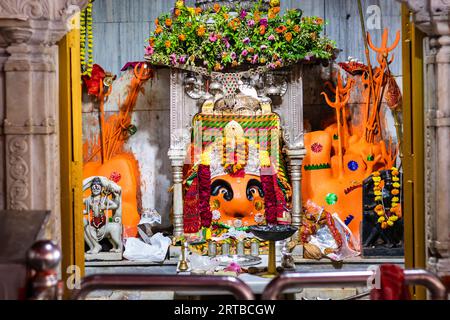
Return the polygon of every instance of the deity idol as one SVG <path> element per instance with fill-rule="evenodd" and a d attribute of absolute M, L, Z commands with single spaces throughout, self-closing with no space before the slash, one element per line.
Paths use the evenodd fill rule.
<path fill-rule="evenodd" d="M 270 224 L 290 224 L 290 208 L 289 198 L 291 193 L 289 184 L 278 175 L 277 166 L 273 164 L 269 152 L 264 150 L 253 140 L 244 137 L 244 130 L 238 122 L 231 120 L 224 129 L 224 136 L 217 139 L 204 150 L 198 164 L 194 165 L 186 181 L 186 190 L 184 206 L 184 219 L 185 233 L 197 233 L 202 226 L 207 228 L 212 225 L 239 228 L 255 225 Z"/>
<path fill-rule="evenodd" d="M 103 250 L 100 242 L 104 239 L 108 239 L 112 246 L 111 253 L 122 253 L 122 235 L 121 212 L 121 188 L 113 182 L 103 177 L 92 177 L 84 180 L 84 190 L 90 188 L 91 194 L 84 201 L 85 207 L 84 214 L 89 217 L 84 218 L 85 238 L 86 243 L 89 247 L 89 251 L 86 251 L 87 255 L 97 255 Z M 113 213 L 112 222 L 109 221 L 108 213 L 111 209 Z"/>

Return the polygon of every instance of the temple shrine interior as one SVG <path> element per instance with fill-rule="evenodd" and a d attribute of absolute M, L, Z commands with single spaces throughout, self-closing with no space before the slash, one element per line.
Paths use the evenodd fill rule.
<path fill-rule="evenodd" d="M 444 173 L 433 138 L 446 140 L 435 132 L 448 123 L 448 118 L 431 122 L 423 117 L 444 114 L 426 109 L 438 87 L 423 90 L 424 78 L 446 74 L 424 69 L 423 48 L 427 54 L 441 48 L 416 28 L 413 12 L 403 1 L 379 0 L 83 0 L 80 7 L 71 2 L 68 32 L 57 45 L 60 104 L 56 151 L 60 156 L 61 177 L 55 187 L 62 194 L 57 203 L 60 219 L 37 211 L 35 221 L 49 219 L 60 238 L 62 265 L 59 275 L 68 286 L 59 295 L 76 299 L 109 300 L 204 300 L 229 297 L 214 290 L 226 289 L 239 299 L 339 300 L 427 298 L 426 285 L 432 298 L 440 299 L 446 295 L 439 278 L 425 269 L 426 259 L 431 264 L 445 245 L 441 240 L 442 228 L 429 213 L 447 200 L 429 190 L 447 190 L 439 175 Z M 26 260 L 35 267 L 36 288 L 49 283 L 51 262 L 60 263 L 55 243 L 36 243 Z M 21 206 L 20 185 L 10 189 L 10 180 L 24 171 L 17 165 L 6 184 L 12 210 Z M 30 149 L 19 142 L 8 142 L 11 165 Z M 389 288 L 400 276 L 404 284 L 391 291 L 378 288 L 380 281 Z M 19 40 L 17 47 L 7 49 L 8 54 L 28 54 Z M 31 133 L 46 136 L 45 120 L 41 127 L 30 125 Z M 5 119 L 5 136 L 15 135 L 18 130 Z M 5 72 L 15 72 L 19 69 L 6 65 Z M 327 271 L 329 283 L 318 273 Z M 39 257 L 49 261 L 39 265 Z"/>

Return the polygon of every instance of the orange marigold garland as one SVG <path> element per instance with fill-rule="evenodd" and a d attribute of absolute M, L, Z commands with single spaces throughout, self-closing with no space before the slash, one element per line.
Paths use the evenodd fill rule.
<path fill-rule="evenodd" d="M 395 166 L 391 170 L 392 179 L 391 190 L 390 189 L 391 203 L 390 208 L 386 207 L 383 201 L 383 189 L 387 189 L 387 185 L 382 186 L 382 182 L 387 182 L 382 180 L 381 173 L 378 171 L 373 173 L 372 178 L 374 185 L 374 189 L 373 189 L 375 198 L 376 206 L 374 210 L 378 217 L 378 222 L 383 230 L 394 226 L 396 221 L 398 221 L 401 217 L 400 210 L 400 190 L 401 186 L 400 179 L 400 174 L 399 170 Z"/>

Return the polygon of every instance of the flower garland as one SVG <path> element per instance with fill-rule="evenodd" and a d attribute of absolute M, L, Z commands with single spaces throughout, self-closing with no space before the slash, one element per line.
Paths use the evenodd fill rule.
<path fill-rule="evenodd" d="M 80 50 L 80 55 L 82 70 L 82 75 L 86 75 L 90 77 L 92 74 L 93 65 L 94 61 L 93 56 L 93 26 L 92 28 L 93 20 L 92 14 L 93 8 L 93 0 L 89 0 L 89 3 L 86 9 L 81 12 L 80 31 L 80 41 L 81 45 Z M 86 38 L 87 40 L 87 61 L 86 58 Z"/>
<path fill-rule="evenodd" d="M 400 219 L 400 215 L 399 211 L 400 207 L 400 190 L 401 186 L 400 181 L 400 174 L 397 168 L 393 167 L 391 170 L 392 180 L 392 189 L 390 193 L 392 197 L 391 200 L 391 205 L 389 209 L 386 208 L 383 202 L 383 191 L 381 185 L 382 180 L 380 171 L 373 173 L 372 178 L 374 185 L 373 189 L 375 197 L 375 201 L 377 204 L 374 210 L 378 217 L 378 222 L 383 230 L 394 226 L 395 222 Z M 388 186 L 384 186 L 385 188 Z"/>
<path fill-rule="evenodd" d="M 244 65 L 264 66 L 271 70 L 303 61 L 310 62 L 317 60 L 328 60 L 334 57 L 336 48 L 335 43 L 326 37 L 321 36 L 325 23 L 323 19 L 316 17 L 302 17 L 302 10 L 289 10 L 285 15 L 280 15 L 280 1 L 273 1 L 268 11 L 264 12 L 259 3 L 251 10 L 238 9 L 234 13 L 226 6 L 222 6 L 216 3 L 212 8 L 204 11 L 200 8 L 186 7 L 184 1 L 177 1 L 173 12 L 169 14 L 164 14 L 155 20 L 155 31 L 150 34 L 144 57 L 152 63 L 182 68 L 195 67 L 205 67 L 209 72 L 214 71 L 218 72 L 228 68 L 234 68 Z"/>

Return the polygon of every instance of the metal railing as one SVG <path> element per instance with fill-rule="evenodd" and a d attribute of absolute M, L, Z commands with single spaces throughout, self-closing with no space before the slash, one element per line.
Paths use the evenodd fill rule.
<path fill-rule="evenodd" d="M 367 286 L 368 280 L 374 277 L 374 271 L 358 271 L 356 272 L 335 272 L 298 274 L 298 273 L 285 274 L 278 277 L 271 281 L 264 291 L 262 298 L 264 300 L 276 300 L 285 290 L 295 288 L 331 287 L 358 286 Z M 446 288 L 437 276 L 425 270 L 405 270 L 405 281 L 407 285 L 418 285 L 426 287 L 430 291 L 432 300 L 447 300 L 447 294 Z"/>
<path fill-rule="evenodd" d="M 96 275 L 85 277 L 82 282 L 80 289 L 74 292 L 72 299 L 77 300 L 84 300 L 92 292 L 100 290 L 137 290 L 160 291 L 170 291 L 197 292 L 201 291 L 212 292 L 222 291 L 232 293 L 237 300 L 255 300 L 255 296 L 249 286 L 239 279 L 234 277 L 222 276 L 206 276 L 184 275 L 111 275 L 102 274 L 104 275 Z"/>

